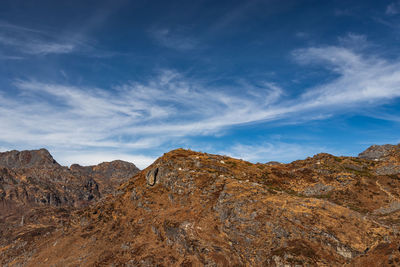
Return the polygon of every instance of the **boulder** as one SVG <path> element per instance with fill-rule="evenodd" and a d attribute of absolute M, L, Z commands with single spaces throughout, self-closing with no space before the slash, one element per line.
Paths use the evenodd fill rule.
<path fill-rule="evenodd" d="M 146 175 L 147 184 L 151 186 L 154 186 L 155 185 L 157 180 L 156 180 L 158 172 L 159 171 L 158 168 L 153 168 L 155 169 L 150 170 Z"/>

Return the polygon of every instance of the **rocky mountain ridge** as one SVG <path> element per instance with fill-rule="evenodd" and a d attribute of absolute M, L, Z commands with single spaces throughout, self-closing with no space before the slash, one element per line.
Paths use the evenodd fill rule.
<path fill-rule="evenodd" d="M 21 151 L 16 150 L 0 153 L 0 247 L 10 243 L 17 236 L 30 237 L 40 235 L 46 230 L 53 229 L 57 226 L 62 226 L 67 219 L 75 210 L 95 203 L 105 196 L 114 193 L 116 189 L 122 182 L 126 181 L 139 171 L 134 164 L 121 161 L 105 162 L 98 165 L 85 167 L 74 165 L 69 168 L 57 163 L 46 149 Z"/>
<path fill-rule="evenodd" d="M 32 167 L 47 168 L 61 167 L 53 158 L 49 151 L 43 148 L 38 150 L 31 150 L 19 151 L 15 150 L 4 152 L 0 152 L 0 167 L 5 168 L 13 169 L 20 168 L 28 168 Z"/>
<path fill-rule="evenodd" d="M 16 150 L 0 153 L 0 201 L 2 201 L 4 206 L 18 204 L 28 205 L 45 204 L 49 204 L 55 206 L 72 206 L 79 207 L 87 205 L 90 201 L 99 199 L 103 195 L 110 193 L 122 182 L 128 179 L 140 170 L 134 164 L 118 160 L 111 162 L 104 162 L 94 166 L 87 166 L 85 167 L 74 164 L 69 168 L 58 164 L 46 149 L 22 151 L 16 151 Z"/>
<path fill-rule="evenodd" d="M 391 146 L 371 147 L 357 157 L 338 157 L 323 153 L 287 164 L 254 164 L 241 160 L 223 156 L 178 149 L 165 154 L 144 170 L 136 174 L 109 195 L 93 205 L 71 211 L 67 210 L 41 209 L 41 218 L 34 212 L 23 222 L 15 220 L 16 225 L 0 245 L 0 263 L 7 266 L 345 266 L 400 266 L 400 172 L 397 168 L 400 164 L 400 146 Z"/>

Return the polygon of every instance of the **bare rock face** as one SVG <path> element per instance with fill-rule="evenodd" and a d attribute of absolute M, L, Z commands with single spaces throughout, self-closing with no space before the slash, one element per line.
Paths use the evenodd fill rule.
<path fill-rule="evenodd" d="M 61 167 L 53 158 L 49 152 L 45 149 L 39 149 L 41 150 L 36 150 L 16 151 L 16 150 L 5 152 L 0 153 L 0 167 L 9 168 L 13 169 L 16 168 L 28 168 L 35 167 L 44 168 L 48 168 Z"/>
<path fill-rule="evenodd" d="M 382 166 L 376 169 L 376 174 L 381 175 L 395 175 L 400 173 L 400 164 L 388 164 L 384 166 Z"/>
<path fill-rule="evenodd" d="M 155 168 L 151 170 L 146 174 L 146 178 L 148 185 L 153 186 L 156 184 L 158 172 L 160 170 L 157 168 Z"/>
<path fill-rule="evenodd" d="M 359 154 L 359 158 L 366 159 L 375 161 L 375 173 L 378 175 L 395 175 L 400 174 L 400 145 L 383 145 L 379 146 L 377 145 L 373 145 L 363 152 Z"/>
<path fill-rule="evenodd" d="M 333 187 L 329 185 L 325 185 L 320 183 L 318 183 L 314 185 L 306 188 L 302 193 L 307 196 L 311 196 L 313 195 L 317 196 L 324 195 L 332 191 Z"/>
<path fill-rule="evenodd" d="M 384 158 L 390 155 L 397 147 L 398 146 L 387 144 L 385 145 L 373 145 L 358 155 L 359 158 L 374 160 L 379 160 Z"/>
<path fill-rule="evenodd" d="M 128 162 L 120 160 L 116 160 L 111 162 L 104 162 L 97 165 L 91 166 L 81 166 L 77 164 L 71 165 L 70 170 L 73 173 L 79 176 L 84 176 L 91 177 L 96 180 L 103 194 L 107 194 L 112 193 L 114 189 L 122 183 L 126 181 L 140 171 L 133 163 Z"/>

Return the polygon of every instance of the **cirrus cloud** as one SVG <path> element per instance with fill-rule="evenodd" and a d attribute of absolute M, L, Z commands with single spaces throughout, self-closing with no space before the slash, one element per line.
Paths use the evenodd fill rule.
<path fill-rule="evenodd" d="M 52 147 L 58 151 L 85 151 L 88 158 L 95 153 L 109 153 L 113 155 L 126 155 L 133 154 L 154 159 L 143 151 L 147 149 L 152 151 L 153 155 L 158 154 L 173 146 L 180 146 L 182 138 L 189 139 L 196 136 L 221 134 L 229 128 L 251 123 L 265 123 L 276 121 L 292 123 L 294 116 L 300 122 L 347 112 L 360 113 L 369 108 L 373 108 L 400 97 L 400 59 L 388 59 L 355 49 L 348 46 L 321 46 L 309 47 L 293 51 L 292 55 L 296 63 L 305 66 L 322 66 L 326 72 L 335 74 L 334 78 L 303 89 L 301 93 L 294 95 L 277 84 L 267 80 L 249 81 L 238 81 L 232 86 L 218 86 L 194 79 L 172 70 L 164 70 L 145 82 L 131 81 L 112 88 L 95 88 L 43 82 L 32 80 L 16 80 L 13 85 L 15 93 L 10 94 L 10 90 L 0 90 L 0 139 L 3 146 L 24 145 L 32 147 Z M 283 151 L 299 151 L 297 147 L 283 147 Z M 247 147 L 232 148 L 231 154 L 236 155 L 240 149 Z M 246 159 L 252 159 L 248 154 L 242 153 Z M 355 38 L 364 43 L 366 38 Z"/>

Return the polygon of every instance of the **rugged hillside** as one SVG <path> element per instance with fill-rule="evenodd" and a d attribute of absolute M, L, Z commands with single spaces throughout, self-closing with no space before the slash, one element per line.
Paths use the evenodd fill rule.
<path fill-rule="evenodd" d="M 134 164 L 121 161 L 105 162 L 95 166 L 82 167 L 78 165 L 74 165 L 69 168 L 59 165 L 46 149 L 27 151 L 12 151 L 0 153 L 0 247 L 6 247 L 11 243 L 21 239 L 34 237 L 63 226 L 70 216 L 75 210 L 96 202 L 103 196 L 115 192 L 117 187 L 124 181 L 126 181 L 139 171 Z M 18 249 L 8 250 L 10 258 L 18 254 Z M 0 263 L 4 263 L 1 256 Z"/>
<path fill-rule="evenodd" d="M 287 164 L 255 164 L 227 157 L 178 149 L 165 154 L 146 169 L 137 174 L 119 188 L 117 194 L 108 196 L 95 205 L 70 212 L 43 211 L 42 225 L 46 225 L 46 218 L 60 214 L 50 228 L 41 228 L 16 236 L 0 249 L 0 263 L 12 265 L 41 266 L 344 266 L 400 266 L 399 236 L 400 216 L 400 170 L 400 146 L 376 146 L 370 148 L 356 157 L 337 157 L 327 154 L 319 154 L 313 157 Z M 25 222 L 25 226 L 18 226 L 22 231 L 32 224 Z"/>
<path fill-rule="evenodd" d="M 53 158 L 48 151 L 44 149 L 39 150 L 23 151 L 12 151 L 0 153 L 0 202 L 4 208 L 17 205 L 27 205 L 48 204 L 54 206 L 70 206 L 79 207 L 84 206 L 93 201 L 98 200 L 101 196 L 112 192 L 115 188 L 138 172 L 139 170 L 134 164 L 121 161 L 105 162 L 95 166 L 84 167 L 74 164 L 70 168 L 59 165 Z"/>

